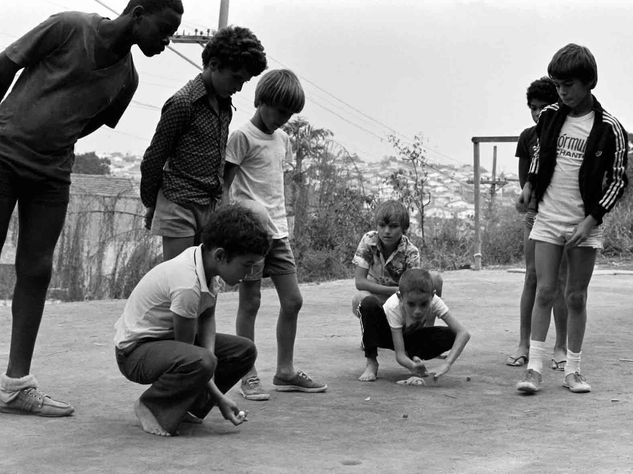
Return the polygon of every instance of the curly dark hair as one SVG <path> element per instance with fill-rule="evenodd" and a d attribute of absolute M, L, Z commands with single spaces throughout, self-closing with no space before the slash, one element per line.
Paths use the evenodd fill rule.
<path fill-rule="evenodd" d="M 374 220 L 376 225 L 388 224 L 392 222 L 398 223 L 405 234 L 410 227 L 410 219 L 408 210 L 400 201 L 394 200 L 387 200 L 378 206 L 375 212 Z"/>
<path fill-rule="evenodd" d="M 214 33 L 212 37 L 205 47 L 202 53 L 202 58 L 203 66 L 207 67 L 213 57 L 217 60 L 219 68 L 228 68 L 237 71 L 243 68 L 247 70 L 251 76 L 257 76 L 263 72 L 267 66 L 267 61 L 263 46 L 257 37 L 247 28 L 236 26 L 230 26 L 220 29 Z"/>
<path fill-rule="evenodd" d="M 550 78 L 545 76 L 532 82 L 527 89 L 526 97 L 528 106 L 533 99 L 539 100 L 551 104 L 558 101 L 558 94 L 554 83 Z"/>
<path fill-rule="evenodd" d="M 228 261 L 236 256 L 248 254 L 264 255 L 268 252 L 270 245 L 270 237 L 261 218 L 252 211 L 243 206 L 236 204 L 220 206 L 210 217 L 208 222 L 202 230 L 202 242 L 206 248 L 223 248 L 227 254 Z"/>
<path fill-rule="evenodd" d="M 401 276 L 399 282 L 399 292 L 401 296 L 411 291 L 415 290 L 420 292 L 434 294 L 434 284 L 430 272 L 427 270 L 419 268 L 406 270 Z"/>
<path fill-rule="evenodd" d="M 548 73 L 550 77 L 562 80 L 578 79 L 588 86 L 592 89 L 596 86 L 598 77 L 597 66 L 595 58 L 591 52 L 587 47 L 571 43 L 556 52 L 548 66 Z"/>
<path fill-rule="evenodd" d="M 150 14 L 161 11 L 167 8 L 171 9 L 181 15 L 184 13 L 183 5 L 181 0 L 129 0 L 129 1 L 122 14 L 128 14 L 137 6 L 142 6 L 146 13 Z"/>

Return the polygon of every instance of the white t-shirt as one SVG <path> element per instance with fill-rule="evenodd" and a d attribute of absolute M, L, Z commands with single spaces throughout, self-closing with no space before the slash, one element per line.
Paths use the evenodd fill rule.
<path fill-rule="evenodd" d="M 207 286 L 200 246 L 189 248 L 176 257 L 160 264 L 153 268 L 141 279 L 128 298 L 122 315 L 115 324 L 116 333 L 114 339 L 115 346 L 122 350 L 141 338 L 151 338 L 164 339 L 173 337 L 173 314 L 186 318 L 195 319 L 205 310 L 215 305 L 219 286 L 218 276 L 211 279 L 211 289 Z"/>
<path fill-rule="evenodd" d="M 585 211 L 579 185 L 579 172 L 584 156 L 588 137 L 594 122 L 595 112 L 591 112 L 581 117 L 573 117 L 567 116 L 558 137 L 556 163 L 551 182 L 547 189 L 539 206 L 539 219 L 546 219 L 551 222 L 556 222 L 569 225 L 576 225 L 585 218 Z"/>
<path fill-rule="evenodd" d="M 285 206 L 283 165 L 285 160 L 291 162 L 293 158 L 290 140 L 287 134 L 283 131 L 278 129 L 271 134 L 264 133 L 249 121 L 233 132 L 229 138 L 226 149 L 226 161 L 238 166 L 235 176 L 230 188 L 229 197 L 232 202 L 240 202 L 246 200 L 253 200 L 262 204 L 268 210 L 268 230 L 273 239 L 280 239 L 288 236 L 287 214 Z"/>
<path fill-rule="evenodd" d="M 405 317 L 402 311 L 399 298 L 397 294 L 392 294 L 384 304 L 383 307 L 389 326 L 394 329 L 404 328 L 405 324 Z M 436 318 L 444 320 L 449 311 L 447 306 L 439 296 L 434 295 L 431 301 L 430 310 L 427 315 L 427 317 L 423 324 L 423 327 L 430 327 L 434 326 Z"/>

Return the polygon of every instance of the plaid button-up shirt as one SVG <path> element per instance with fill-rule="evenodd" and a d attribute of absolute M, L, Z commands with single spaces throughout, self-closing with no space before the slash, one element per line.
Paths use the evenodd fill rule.
<path fill-rule="evenodd" d="M 210 106 L 207 91 L 201 73 L 166 101 L 162 109 L 161 116 L 151 143 L 144 155 L 141 165 L 141 200 L 146 207 L 154 207 L 160 187 L 166 198 L 173 202 L 184 206 L 188 204 L 207 205 L 222 196 L 222 179 L 225 152 L 230 122 L 232 117 L 231 100 L 219 99 L 219 114 Z"/>
<path fill-rule="evenodd" d="M 406 235 L 402 235 L 400 242 L 395 250 L 386 259 L 383 253 L 377 231 L 369 231 L 362 238 L 353 257 L 352 263 L 362 268 L 368 269 L 368 274 L 367 278 L 385 286 L 397 286 L 401 276 L 405 270 L 412 268 L 420 268 L 420 256 L 418 248 L 412 244 Z"/>

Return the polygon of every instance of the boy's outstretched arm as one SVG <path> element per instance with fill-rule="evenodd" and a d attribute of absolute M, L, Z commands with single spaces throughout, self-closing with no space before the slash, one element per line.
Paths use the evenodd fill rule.
<path fill-rule="evenodd" d="M 398 288 L 397 286 L 388 286 L 372 281 L 367 278 L 369 270 L 367 268 L 363 268 L 357 265 L 355 272 L 355 285 L 358 291 L 364 290 L 376 294 L 386 295 L 390 296 L 397 292 Z"/>
<path fill-rule="evenodd" d="M 0 53 L 0 101 L 4 98 L 12 83 L 17 73 L 21 67 L 16 64 L 10 59 L 8 57 L 4 51 Z"/>
<path fill-rule="evenodd" d="M 426 377 L 428 373 L 424 364 L 418 357 L 409 358 L 405 349 L 402 328 L 393 329 L 393 327 L 391 330 L 395 354 L 396 361 L 401 365 L 407 369 L 413 374 L 420 377 Z"/>
<path fill-rule="evenodd" d="M 455 333 L 455 340 L 445 361 L 433 374 L 435 379 L 447 373 L 452 365 L 457 359 L 459 357 L 470 338 L 470 334 L 458 320 L 448 312 L 443 318 L 449 329 Z"/>

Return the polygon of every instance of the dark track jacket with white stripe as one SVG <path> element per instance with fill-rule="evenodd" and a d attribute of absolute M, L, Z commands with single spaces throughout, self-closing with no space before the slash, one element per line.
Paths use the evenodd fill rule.
<path fill-rule="evenodd" d="M 616 118 L 604 110 L 594 96 L 593 109 L 595 116 L 593 125 L 586 143 L 586 147 L 579 173 L 579 185 L 586 216 L 592 215 L 600 225 L 604 215 L 611 210 L 623 193 L 628 181 L 626 173 L 628 146 L 628 135 Z M 536 129 L 538 144 L 532 160 L 527 180 L 531 182 L 533 191 L 536 195 L 537 203 L 541 201 L 550 183 L 555 169 L 557 152 L 557 140 L 570 108 L 560 102 L 545 108 L 541 113 Z"/>

